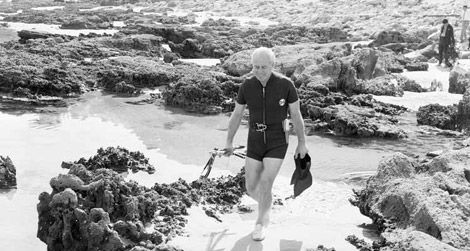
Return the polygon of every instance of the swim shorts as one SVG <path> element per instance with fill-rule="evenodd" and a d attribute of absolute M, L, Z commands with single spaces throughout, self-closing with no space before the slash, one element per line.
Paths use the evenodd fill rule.
<path fill-rule="evenodd" d="M 281 130 L 268 130 L 263 133 L 250 128 L 248 136 L 247 151 L 247 157 L 260 161 L 267 157 L 274 158 L 284 159 L 287 151 L 288 146 L 288 142 L 286 140 L 285 132 Z M 264 141 L 264 133 L 266 133 L 266 144 Z"/>

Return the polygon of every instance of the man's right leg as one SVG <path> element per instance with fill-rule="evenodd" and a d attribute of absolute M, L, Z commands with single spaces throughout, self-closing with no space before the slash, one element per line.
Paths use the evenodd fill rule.
<path fill-rule="evenodd" d="M 453 65 L 449 62 L 450 50 L 449 45 L 445 45 L 447 46 L 444 46 L 443 52 L 443 56 L 445 61 L 444 61 L 446 66 L 450 67 Z"/>
<path fill-rule="evenodd" d="M 439 54 L 438 53 L 439 66 L 442 62 L 443 58 L 443 53 L 444 45 L 440 42 L 438 46 L 438 50 Z"/>
<path fill-rule="evenodd" d="M 263 168 L 263 164 L 262 162 L 252 158 L 248 157 L 246 157 L 245 162 L 245 184 L 247 192 L 248 195 L 252 198 L 258 202 L 259 202 L 259 191 L 258 186 Z"/>

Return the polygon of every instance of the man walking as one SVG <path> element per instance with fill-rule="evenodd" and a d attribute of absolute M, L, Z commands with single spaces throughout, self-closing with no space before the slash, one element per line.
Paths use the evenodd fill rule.
<path fill-rule="evenodd" d="M 463 11 L 461 19 L 462 21 L 462 28 L 461 32 L 460 41 L 462 43 L 466 42 L 467 38 L 467 34 L 466 34 L 468 26 L 470 22 L 470 13 L 466 10 L 468 10 L 466 5 L 463 6 Z"/>
<path fill-rule="evenodd" d="M 453 30 L 453 27 L 449 24 L 447 19 L 443 19 L 440 33 L 439 38 L 439 66 L 444 58 L 446 66 L 451 67 L 452 65 L 449 61 L 449 56 L 450 48 L 451 46 L 455 46 L 455 42 Z"/>
<path fill-rule="evenodd" d="M 287 150 L 288 145 L 287 128 L 283 125 L 289 110 L 298 139 L 298 144 L 294 154 L 302 159 L 308 151 L 305 141 L 304 125 L 300 110 L 300 104 L 296 89 L 291 80 L 281 74 L 273 72 L 275 56 L 271 49 L 261 47 L 253 51 L 251 60 L 253 77 L 246 79 L 240 87 L 234 110 L 230 118 L 226 143 L 226 154 L 230 155 L 233 151 L 233 139 L 239 127 L 244 110 L 248 106 L 250 116 L 249 121 L 249 130 L 247 148 L 247 156 L 245 166 L 245 177 L 247 194 L 258 202 L 258 215 L 252 235 L 253 240 L 262 241 L 265 237 L 265 230 L 269 222 L 269 216 L 272 203 L 272 189 L 273 183 L 279 171 Z"/>

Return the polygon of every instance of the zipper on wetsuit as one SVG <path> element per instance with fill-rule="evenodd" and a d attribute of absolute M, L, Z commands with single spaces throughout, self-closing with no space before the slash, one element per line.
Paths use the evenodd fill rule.
<path fill-rule="evenodd" d="M 263 86 L 263 124 L 266 125 L 266 108 L 265 91 L 265 86 Z M 263 134 L 264 140 L 264 144 L 266 144 L 266 132 L 264 129 Z"/>

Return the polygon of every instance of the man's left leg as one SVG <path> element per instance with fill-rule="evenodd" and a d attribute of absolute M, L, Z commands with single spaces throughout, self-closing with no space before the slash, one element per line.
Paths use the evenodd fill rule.
<path fill-rule="evenodd" d="M 459 42 L 463 43 L 465 42 L 467 38 L 467 34 L 466 33 L 469 23 L 469 21 L 463 21 L 462 26 L 460 39 L 461 41 Z"/>
<path fill-rule="evenodd" d="M 267 157 L 263 159 L 263 171 L 262 171 L 258 186 L 259 197 L 258 212 L 258 216 L 256 224 L 260 224 L 266 227 L 269 223 L 269 214 L 271 209 L 272 203 L 272 187 L 275 179 L 279 171 L 284 159 Z"/>
<path fill-rule="evenodd" d="M 450 45 L 445 45 L 443 51 L 443 56 L 445 61 L 444 61 L 446 66 L 449 67 L 453 66 L 452 65 L 449 61 L 450 51 Z"/>

